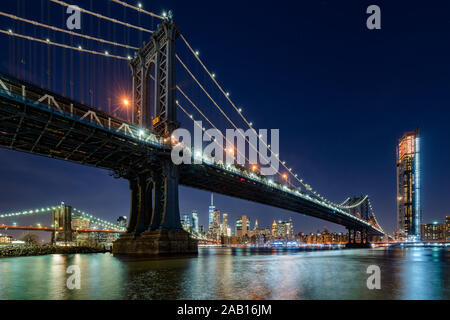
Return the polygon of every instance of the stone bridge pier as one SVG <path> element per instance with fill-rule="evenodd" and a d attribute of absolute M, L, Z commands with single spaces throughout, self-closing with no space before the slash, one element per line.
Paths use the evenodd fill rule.
<path fill-rule="evenodd" d="M 357 229 L 352 228 L 348 227 L 350 228 L 347 228 L 348 232 L 348 242 L 346 246 L 346 248 L 371 248 L 370 239 L 370 237 L 367 229 L 355 230 Z"/>
<path fill-rule="evenodd" d="M 197 241 L 191 238 L 188 232 L 183 230 L 180 219 L 178 192 L 178 169 L 169 159 L 161 161 L 159 166 L 133 173 L 128 177 L 130 188 L 131 200 L 130 217 L 127 232 L 121 236 L 113 245 L 113 253 L 121 255 L 148 255 L 171 254 L 197 254 Z"/>

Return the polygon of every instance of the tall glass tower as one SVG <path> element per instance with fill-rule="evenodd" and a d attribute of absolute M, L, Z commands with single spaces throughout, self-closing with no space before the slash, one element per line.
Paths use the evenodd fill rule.
<path fill-rule="evenodd" d="M 211 203 L 209 207 L 209 219 L 208 223 L 210 229 L 214 221 L 214 214 L 215 208 L 214 204 L 213 193 L 211 193 Z"/>
<path fill-rule="evenodd" d="M 197 211 L 195 210 L 193 210 L 192 213 L 192 230 L 196 233 L 198 234 L 199 232 L 198 215 Z"/>
<path fill-rule="evenodd" d="M 422 214 L 420 192 L 421 187 L 420 166 L 420 143 L 419 128 L 413 131 L 404 133 L 398 142 L 397 149 L 397 214 L 398 232 L 401 237 L 419 239 L 421 234 L 421 222 Z"/>

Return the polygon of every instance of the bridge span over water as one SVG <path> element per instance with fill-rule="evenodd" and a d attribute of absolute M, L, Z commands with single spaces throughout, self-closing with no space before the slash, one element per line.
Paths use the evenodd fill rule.
<path fill-rule="evenodd" d="M 344 226 L 349 230 L 350 243 L 356 245 L 356 232 L 360 232 L 361 245 L 368 244 L 370 235 L 380 236 L 384 234 L 373 212 L 368 196 L 353 197 L 340 204 L 334 204 L 307 188 L 303 189 L 280 183 L 242 166 L 227 165 L 204 156 L 201 164 L 175 166 L 171 160 L 172 141 L 171 134 L 178 125 L 175 109 L 177 105 L 174 61 L 179 57 L 175 53 L 175 42 L 180 33 L 171 19 L 165 19 L 151 39 L 129 62 L 133 72 L 133 84 L 134 124 L 84 104 L 6 74 L 0 74 L 0 146 L 4 148 L 53 158 L 108 170 L 117 178 L 124 178 L 129 181 L 131 198 L 129 226 L 126 233 L 115 243 L 114 252 L 120 254 L 197 252 L 197 244 L 182 230 L 178 204 L 178 184 L 198 189 L 206 190 L 311 216 Z M 151 124 L 149 118 L 149 97 L 148 84 L 152 76 L 148 70 L 155 67 L 157 77 L 152 79 L 160 86 L 153 98 L 156 103 L 156 117 Z"/>

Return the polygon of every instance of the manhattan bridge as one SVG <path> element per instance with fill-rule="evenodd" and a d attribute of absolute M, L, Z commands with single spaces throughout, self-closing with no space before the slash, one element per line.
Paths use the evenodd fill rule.
<path fill-rule="evenodd" d="M 62 52 L 83 56 L 84 62 L 91 57 L 113 61 L 118 71 L 117 63 L 130 68 L 132 81 L 132 97 L 122 100 L 132 114 L 125 117 L 122 111 L 109 106 L 107 111 L 92 99 L 93 92 L 84 87 L 82 77 L 78 76 L 79 83 L 65 71 L 58 80 L 51 73 L 47 78 L 66 83 L 70 76 L 70 96 L 51 88 L 50 81 L 38 83 L 27 78 L 20 65 L 11 72 L 0 74 L 0 147 L 75 163 L 110 171 L 115 178 L 129 180 L 130 200 L 129 223 L 127 229 L 114 244 L 113 252 L 119 254 L 195 253 L 198 243 L 183 230 L 180 220 L 178 186 L 182 185 L 272 206 L 321 219 L 347 227 L 349 234 L 349 247 L 368 247 L 371 236 L 381 236 L 385 234 L 375 217 L 369 196 L 348 197 L 343 203 L 335 203 L 327 199 L 308 184 L 275 153 L 285 173 L 279 172 L 273 176 L 263 176 L 247 158 L 244 166 L 226 164 L 212 157 L 197 154 L 186 146 L 183 151 L 188 153 L 192 159 L 201 157 L 201 164 L 174 164 L 171 159 L 172 148 L 180 142 L 173 141 L 171 133 L 181 125 L 180 119 L 191 121 L 195 127 L 200 119 L 209 125 L 199 128 L 204 132 L 218 126 L 211 115 L 212 110 L 234 128 L 238 129 L 236 117 L 250 129 L 256 128 L 233 100 L 188 41 L 176 24 L 171 11 L 159 15 L 122 1 L 112 0 L 112 4 L 155 19 L 158 23 L 152 30 L 90 10 L 79 8 L 84 16 L 144 34 L 146 41 L 139 47 L 134 45 L 130 36 L 128 44 L 73 31 L 7 12 L 0 12 L 0 16 L 17 24 L 64 35 L 53 39 L 26 33 L 26 27 L 0 30 L 1 36 L 13 41 L 46 48 L 49 65 Z M 185 81 L 179 81 L 176 65 L 210 104 L 207 110 L 195 101 L 198 94 L 190 95 L 185 88 Z M 87 46 L 75 45 L 73 39 L 80 39 L 109 50 L 97 50 Z M 70 4 L 57 0 L 48 0 L 52 5 L 67 8 Z M 217 89 L 223 101 L 229 106 L 229 110 L 210 92 Z M 252 141 L 243 136 L 248 146 L 260 154 Z M 259 141 L 272 153 L 270 144 L 258 136 Z M 184 46 L 184 52 L 189 55 L 188 60 L 180 55 L 179 46 Z M 88 91 L 91 103 L 85 103 L 82 97 Z M 232 152 L 235 157 L 239 151 L 229 150 L 222 146 L 224 153 Z M 80 88 L 80 98 L 74 94 L 74 87 Z M 132 53 L 121 56 L 120 49 Z M 203 72 L 203 79 L 197 74 Z"/>

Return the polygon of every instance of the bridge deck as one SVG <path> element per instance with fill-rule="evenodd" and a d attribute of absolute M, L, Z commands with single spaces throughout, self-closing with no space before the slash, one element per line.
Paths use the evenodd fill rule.
<path fill-rule="evenodd" d="M 151 165 L 155 154 L 169 156 L 170 148 L 161 137 L 111 116 L 94 108 L 79 103 L 38 87 L 0 73 L 0 147 L 26 152 L 115 171 L 124 171 L 141 163 L 143 167 Z M 252 178 L 246 173 L 236 170 L 230 170 L 214 163 L 205 162 L 201 165 L 180 165 L 180 184 L 195 188 L 211 191 L 312 216 L 352 228 L 366 228 L 373 234 L 382 235 L 383 231 L 368 222 L 345 211 L 290 189 L 285 190 L 278 184 L 269 185 L 265 178 L 259 177 Z"/>

